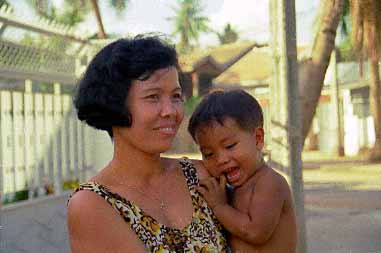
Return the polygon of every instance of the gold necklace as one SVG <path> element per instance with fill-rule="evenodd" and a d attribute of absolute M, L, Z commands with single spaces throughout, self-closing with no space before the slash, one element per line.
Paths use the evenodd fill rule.
<path fill-rule="evenodd" d="M 149 199 L 153 200 L 158 203 L 159 203 L 159 208 L 162 209 L 166 208 L 167 206 L 167 205 L 166 201 L 161 198 L 155 196 L 151 194 L 149 194 L 141 189 L 137 187 L 125 185 L 118 182 L 117 183 L 119 184 L 126 187 L 134 190 L 139 193 L 143 196 Z"/>
<path fill-rule="evenodd" d="M 131 189 L 139 193 L 146 198 L 148 198 L 155 201 L 155 202 L 159 203 L 159 208 L 162 209 L 166 208 L 167 206 L 167 205 L 166 201 L 160 198 L 156 197 L 151 194 L 149 194 L 145 191 L 144 191 L 140 188 L 136 186 L 126 184 L 122 183 L 117 180 L 112 180 L 115 182 L 119 185 L 120 185 L 129 189 Z M 117 178 L 114 174 L 114 172 L 111 173 L 111 174 L 113 178 Z M 112 168 L 111 170 L 113 170 Z"/>

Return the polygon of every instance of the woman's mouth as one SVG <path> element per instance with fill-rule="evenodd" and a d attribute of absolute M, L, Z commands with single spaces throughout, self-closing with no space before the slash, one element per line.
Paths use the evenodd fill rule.
<path fill-rule="evenodd" d="M 168 127 L 168 126 L 164 127 L 159 127 L 154 129 L 157 130 L 161 133 L 167 135 L 172 135 L 176 134 L 177 128 L 173 126 Z"/>

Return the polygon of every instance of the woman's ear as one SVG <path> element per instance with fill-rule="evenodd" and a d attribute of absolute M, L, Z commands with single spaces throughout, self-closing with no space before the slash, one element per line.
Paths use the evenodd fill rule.
<path fill-rule="evenodd" d="M 254 133 L 255 137 L 256 145 L 257 150 L 262 150 L 264 146 L 264 129 L 260 127 L 258 127 L 254 129 Z"/>

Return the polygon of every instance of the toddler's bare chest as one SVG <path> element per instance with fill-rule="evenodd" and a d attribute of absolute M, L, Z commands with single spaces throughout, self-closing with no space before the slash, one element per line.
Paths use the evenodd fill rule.
<path fill-rule="evenodd" d="M 237 191 L 232 194 L 231 202 L 232 206 L 238 210 L 242 211 L 242 212 L 246 213 L 249 211 L 252 198 L 254 191 L 252 188 L 251 190 L 241 191 Z"/>

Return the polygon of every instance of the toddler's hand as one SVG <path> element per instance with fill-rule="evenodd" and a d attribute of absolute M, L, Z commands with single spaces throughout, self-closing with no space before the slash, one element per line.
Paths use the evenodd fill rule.
<path fill-rule="evenodd" d="M 209 177 L 202 180 L 200 180 L 200 185 L 197 189 L 203 196 L 207 202 L 210 207 L 214 210 L 216 207 L 225 205 L 228 203 L 227 199 L 226 190 L 226 179 L 225 175 L 221 175 L 219 179 L 219 183 L 214 177 Z"/>

